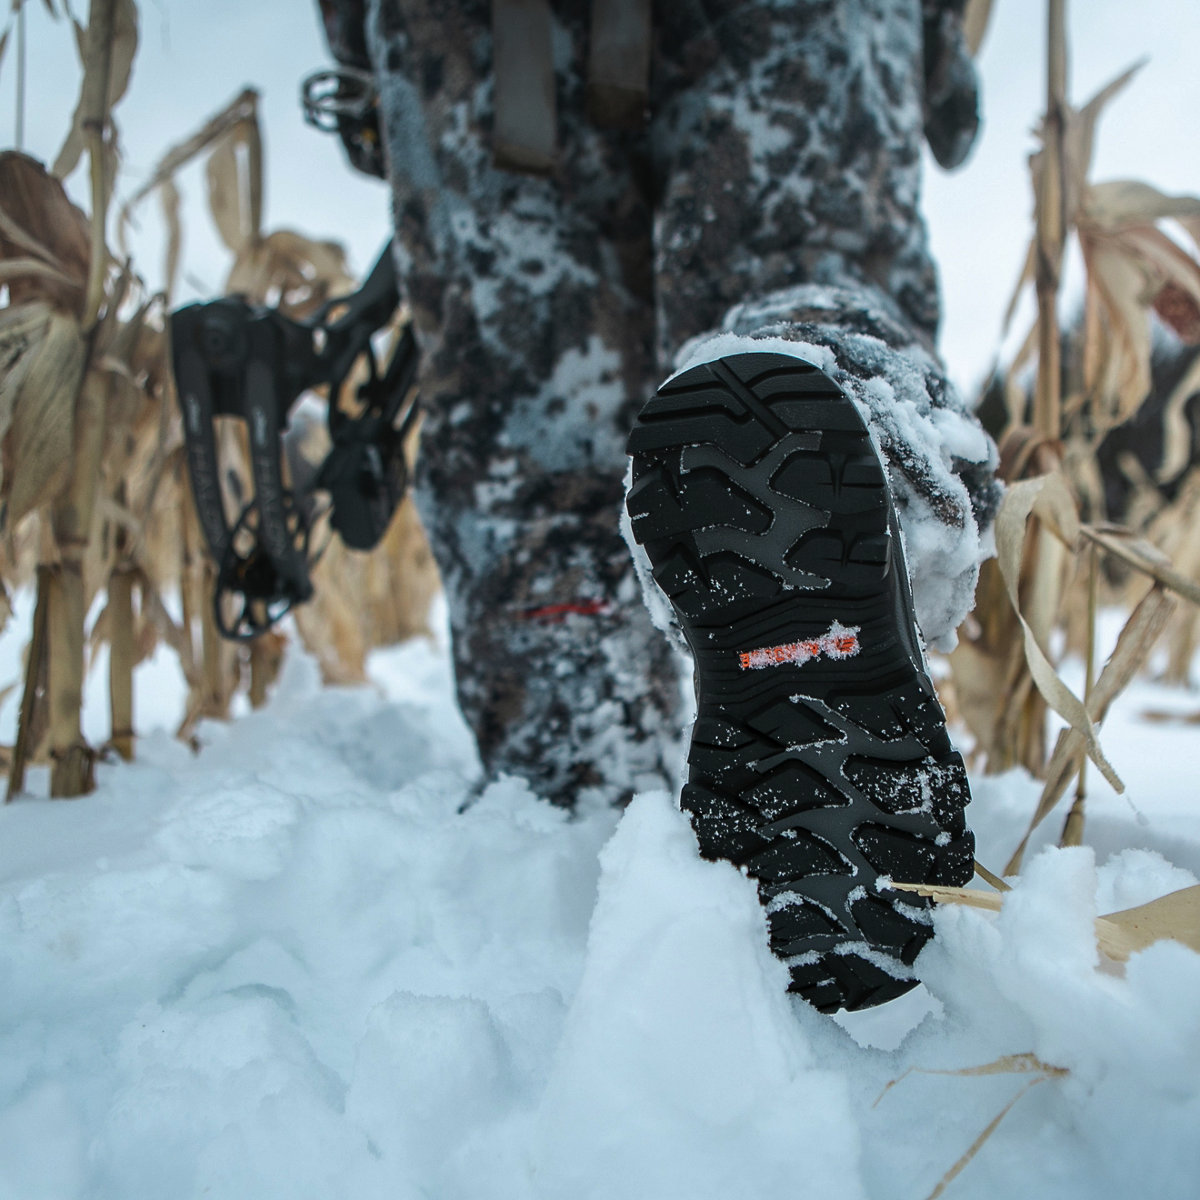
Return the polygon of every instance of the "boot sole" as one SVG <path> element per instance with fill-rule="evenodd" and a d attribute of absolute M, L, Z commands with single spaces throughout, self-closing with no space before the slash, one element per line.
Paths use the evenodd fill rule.
<path fill-rule="evenodd" d="M 855 405 L 828 376 L 807 362 L 782 354 L 748 352 L 697 366 L 671 381 L 642 409 L 628 441 L 634 469 L 627 504 L 635 539 L 646 549 L 656 581 L 673 605 L 697 665 L 697 708 L 682 799 L 706 858 L 729 860 L 755 878 L 768 918 L 772 950 L 790 966 L 792 989 L 823 1011 L 865 1008 L 899 996 L 915 985 L 910 965 L 932 935 L 928 899 L 876 886 L 881 876 L 901 881 L 963 886 L 973 875 L 974 841 L 963 820 L 970 793 L 961 758 L 952 748 L 915 628 L 899 530 L 882 465 Z"/>

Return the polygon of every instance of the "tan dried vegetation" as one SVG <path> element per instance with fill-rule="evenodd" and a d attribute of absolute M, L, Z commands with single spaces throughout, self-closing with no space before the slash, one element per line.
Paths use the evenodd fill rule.
<path fill-rule="evenodd" d="M 1060 845 L 1079 845 L 1083 840 L 1089 760 L 1119 792 L 1124 786 L 1103 754 L 1097 731 L 1114 700 L 1142 670 L 1173 619 L 1169 678 L 1185 682 L 1200 631 L 1200 470 L 1193 467 L 1174 503 L 1166 506 L 1148 479 L 1129 508 L 1138 523 L 1119 527 L 1107 522 L 1096 450 L 1105 433 L 1135 414 L 1150 394 L 1152 314 L 1185 343 L 1200 343 L 1200 198 L 1165 194 L 1139 181 L 1093 182 L 1089 177 L 1098 118 L 1141 66 L 1129 68 L 1079 109 L 1068 102 L 1067 0 L 1047 0 L 1047 95 L 1037 151 L 1030 157 L 1035 226 L 1006 325 L 1027 285 L 1036 293 L 1037 315 L 1006 375 L 1008 422 L 1001 444 L 1001 473 L 1008 485 L 996 525 L 997 557 L 984 567 L 973 613 L 961 631 L 947 687 L 951 710 L 974 734 L 976 762 L 992 773 L 1022 765 L 1045 784 L 1029 825 L 1003 872 L 1018 874 L 1031 837 L 1075 783 L 1073 800 L 1062 826 Z M 1119 972 L 1131 953 L 1167 938 L 1200 950 L 1200 886 L 1095 920 L 1098 954 L 1109 969 Z M 943 1176 L 927 1200 L 942 1196 L 1028 1089 L 1067 1073 L 1026 1053 L 956 1072 L 963 1075 L 1001 1073 L 1033 1074 Z M 1085 271 L 1085 302 L 1078 370 L 1065 370 L 1059 314 L 1064 256 L 1070 238 L 1078 240 Z M 1191 462 L 1192 437 L 1183 408 L 1200 387 L 1200 357 L 1167 400 L 1166 448 L 1160 477 L 1173 478 Z M 1011 886 L 977 862 L 977 872 L 993 890 L 894 882 L 893 887 L 998 913 Z M 1109 600 L 1131 609 L 1111 656 L 1096 673 L 1096 609 Z M 1051 647 L 1054 634 L 1086 656 L 1083 697 L 1074 695 L 1057 673 Z M 984 35 L 993 0 L 968 0 L 965 19 L 969 44 L 976 50 Z M 1067 722 L 1051 750 L 1046 743 L 1047 707 Z M 1162 224 L 1172 221 L 1188 241 L 1175 241 Z M 1024 388 L 1029 366 L 1037 368 L 1031 397 Z"/>
<path fill-rule="evenodd" d="M 1066 0 L 1047 0 L 1047 107 L 1037 135 L 1041 144 L 1030 160 L 1036 224 L 1008 319 L 1027 284 L 1038 299 L 1036 317 L 1006 375 L 1008 425 L 1001 442 L 1001 473 L 1009 485 L 996 524 L 997 558 L 985 565 L 973 613 L 951 658 L 950 699 L 975 738 L 977 761 L 992 773 L 1020 764 L 1047 783 L 1029 832 L 1054 809 L 1075 779 L 1075 798 L 1063 828 L 1062 843 L 1078 845 L 1082 832 L 1089 760 L 1119 792 L 1124 787 L 1103 754 L 1096 728 L 1116 696 L 1142 669 L 1177 607 L 1186 610 L 1187 629 L 1194 630 L 1200 587 L 1196 581 L 1200 550 L 1191 511 L 1200 499 L 1200 480 L 1188 482 L 1172 509 L 1144 497 L 1130 509 L 1145 515 L 1134 528 L 1108 523 L 1095 451 L 1106 433 L 1135 414 L 1149 394 L 1152 318 L 1186 341 L 1200 342 L 1200 198 L 1168 195 L 1138 181 L 1093 182 L 1089 176 L 1098 119 L 1139 68 L 1130 68 L 1078 109 L 1067 98 Z M 1072 237 L 1078 242 L 1086 276 L 1080 352 L 1065 371 L 1059 318 L 1064 254 Z M 1200 384 L 1200 371 L 1192 370 L 1169 400 L 1165 471 L 1178 472 L 1190 457 L 1191 439 L 1182 408 Z M 1122 580 L 1120 597 L 1132 611 L 1114 652 L 1097 676 L 1094 629 L 1097 606 L 1116 597 L 1112 580 Z M 1083 696 L 1073 695 L 1055 670 L 1054 635 L 1063 630 L 1086 657 L 1087 678 Z M 1053 749 L 1046 744 L 1047 707 L 1068 723 Z M 1006 874 L 1018 871 L 1028 835 L 1007 865 Z M 1163 224 L 1170 220 L 1190 241 L 1176 241 Z M 1031 397 L 1024 388 L 1029 367 L 1037 369 Z"/>
<path fill-rule="evenodd" d="M 135 0 L 92 0 L 86 28 L 73 20 L 84 75 L 71 129 L 51 170 L 19 151 L 0 152 L 0 616 L 11 617 L 10 589 L 36 583 L 37 599 L 26 663 L 17 742 L 10 752 L 8 798 L 23 790 L 28 763 L 50 762 L 52 796 L 76 796 L 91 789 L 97 750 L 86 744 L 79 725 L 86 662 L 104 642 L 110 647 L 111 750 L 128 759 L 134 750 L 133 669 L 163 641 L 177 656 L 190 693 L 181 735 L 187 737 L 200 717 L 224 717 L 239 685 L 259 704 L 281 658 L 283 635 L 268 635 L 247 652 L 219 638 L 212 614 L 214 568 L 206 552 L 185 476 L 181 427 L 169 372 L 164 318 L 183 245 L 177 172 L 203 157 L 211 216 L 234 259 L 226 289 L 304 317 L 331 297 L 355 290 L 341 246 L 286 230 L 263 231 L 263 153 L 254 92 L 248 89 L 192 136 L 167 152 L 147 183 L 122 207 L 116 256 L 108 249 L 108 218 L 118 163 L 117 131 L 111 112 L 128 87 L 139 35 Z M 437 583 L 431 557 L 410 503 L 404 503 L 381 545 L 368 556 L 331 544 L 315 574 L 319 600 L 297 619 L 298 632 L 330 681 L 361 681 L 367 650 L 422 631 Z M 164 292 L 149 292 L 124 249 L 124 231 L 135 205 L 157 190 L 168 228 Z M 86 158 L 90 168 L 91 216 L 70 202 L 61 182 Z M 223 441 L 236 461 L 239 439 L 222 429 Z"/>

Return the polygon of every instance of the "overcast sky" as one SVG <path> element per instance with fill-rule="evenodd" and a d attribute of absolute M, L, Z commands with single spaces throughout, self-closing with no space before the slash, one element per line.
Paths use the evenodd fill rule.
<path fill-rule="evenodd" d="M 267 223 L 346 242 L 357 269 L 366 269 L 388 232 L 388 195 L 383 185 L 355 175 L 345 166 L 336 141 L 303 125 L 297 101 L 299 79 L 327 61 L 313 2 L 301 0 L 142 0 L 142 41 L 130 91 L 117 112 L 126 156 L 118 193 L 129 194 L 146 175 L 166 147 L 190 132 L 249 83 L 262 91 L 268 167 Z M 971 161 L 955 174 L 927 171 L 926 208 L 933 243 L 942 268 L 945 315 L 942 349 L 955 380 L 972 391 L 998 350 L 1001 314 L 1024 253 L 1031 205 L 1025 160 L 1033 145 L 1030 133 L 1043 103 L 1045 0 L 994 0 L 994 18 L 979 61 L 984 80 L 985 129 Z M 1150 62 L 1100 122 L 1094 179 L 1138 177 L 1167 191 L 1200 194 L 1197 116 L 1200 112 L 1200 3 L 1191 0 L 1076 0 L 1070 5 L 1071 93 L 1079 103 L 1136 59 L 1148 55 Z M 29 3 L 26 150 L 51 160 L 63 137 L 79 84 L 72 39 L 66 23 L 51 21 L 39 3 Z M 208 224 L 200 176 L 196 172 L 184 179 L 188 246 L 186 266 L 193 289 L 215 295 L 228 263 Z M 12 145 L 14 123 L 14 37 L 0 71 L 0 144 Z M 154 277 L 161 241 L 152 211 L 134 251 L 143 271 Z"/>

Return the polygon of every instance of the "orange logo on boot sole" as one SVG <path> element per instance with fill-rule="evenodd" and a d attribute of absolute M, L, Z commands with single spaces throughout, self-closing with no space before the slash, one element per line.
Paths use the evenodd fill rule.
<path fill-rule="evenodd" d="M 834 621 L 827 633 L 817 638 L 747 651 L 739 653 L 739 661 L 742 669 L 758 669 L 790 663 L 800 665 L 823 654 L 830 659 L 841 659 L 854 656 L 859 652 L 860 644 L 858 639 L 859 627 L 847 628 Z"/>

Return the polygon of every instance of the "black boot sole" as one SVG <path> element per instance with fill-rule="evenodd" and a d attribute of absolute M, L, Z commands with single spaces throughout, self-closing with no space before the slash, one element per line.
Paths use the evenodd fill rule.
<path fill-rule="evenodd" d="M 910 966 L 932 934 L 927 899 L 877 885 L 881 875 L 899 881 L 963 886 L 973 875 L 974 841 L 963 820 L 970 793 L 961 758 L 952 748 L 916 632 L 901 542 L 884 470 L 856 407 L 834 382 L 814 366 L 782 353 L 746 353 L 694 367 L 664 386 L 640 413 L 627 444 L 634 468 L 627 504 L 635 537 L 648 553 L 656 582 L 672 602 L 696 662 L 698 705 L 682 799 L 706 858 L 729 860 L 755 878 L 768 917 L 772 950 L 791 967 L 791 989 L 823 1011 L 864 1008 L 897 997 L 915 985 Z"/>

